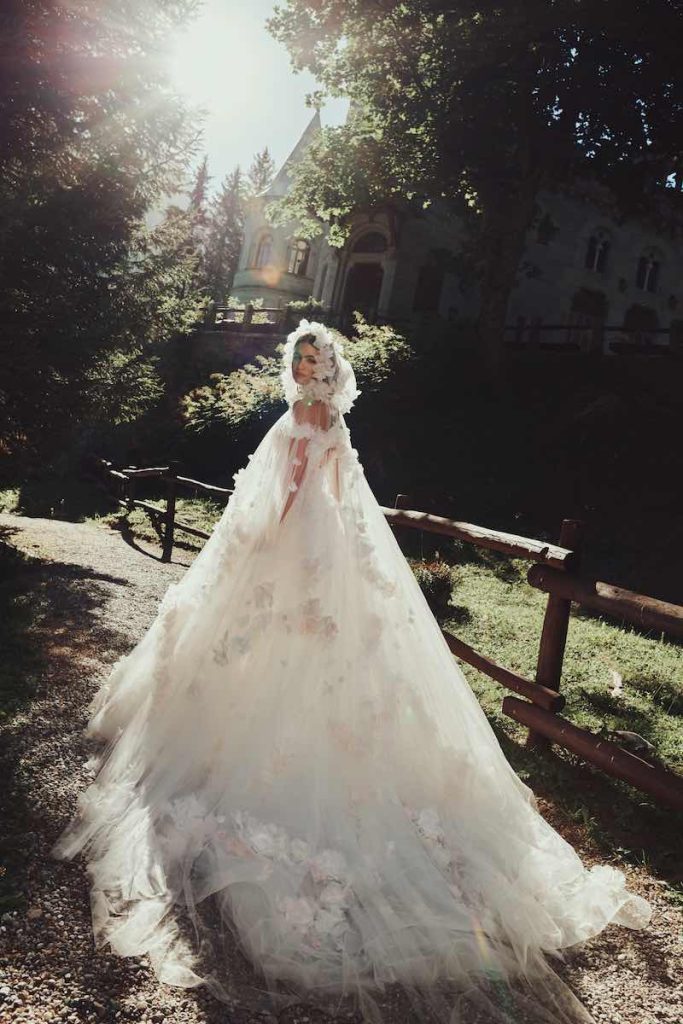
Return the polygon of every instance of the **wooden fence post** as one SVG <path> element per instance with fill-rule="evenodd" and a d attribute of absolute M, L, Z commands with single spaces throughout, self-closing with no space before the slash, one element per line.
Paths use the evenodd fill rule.
<path fill-rule="evenodd" d="M 126 495 L 125 495 L 128 511 L 132 511 L 134 508 L 135 493 L 136 487 L 136 482 L 134 477 L 127 476 L 126 489 Z M 130 466 L 126 469 L 132 469 L 136 467 Z"/>
<path fill-rule="evenodd" d="M 174 540 L 175 509 L 177 488 L 178 465 L 178 461 L 170 461 L 167 476 L 167 499 L 166 510 L 164 518 L 165 527 L 164 531 L 162 557 L 162 562 L 170 562 Z"/>
<path fill-rule="evenodd" d="M 247 303 L 245 307 L 243 319 L 243 325 L 248 325 L 252 323 L 252 320 L 254 311 L 254 307 L 252 303 Z"/>
<path fill-rule="evenodd" d="M 571 605 L 570 600 L 549 594 L 547 602 L 540 641 L 535 682 L 559 694 Z M 562 523 L 559 540 L 560 546 L 577 552 L 571 570 L 577 570 L 579 561 L 585 525 L 581 520 L 565 519 Z M 551 747 L 549 739 L 531 729 L 527 735 L 526 746 L 538 749 Z"/>

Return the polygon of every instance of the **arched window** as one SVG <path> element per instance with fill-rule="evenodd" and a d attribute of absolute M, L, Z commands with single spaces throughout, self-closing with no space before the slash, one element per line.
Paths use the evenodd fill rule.
<path fill-rule="evenodd" d="M 260 239 L 257 248 L 255 262 L 255 267 L 262 268 L 270 264 L 272 260 L 272 244 L 273 240 L 271 234 L 265 234 Z"/>
<path fill-rule="evenodd" d="M 610 241 L 609 237 L 605 231 L 600 229 L 594 232 L 588 239 L 585 258 L 585 268 L 599 273 L 606 271 L 608 257 L 610 246 Z"/>
<path fill-rule="evenodd" d="M 661 262 L 658 258 L 654 249 L 646 252 L 639 258 L 636 277 L 636 284 L 639 289 L 653 293 L 656 292 L 658 281 Z"/>
<path fill-rule="evenodd" d="M 355 243 L 352 250 L 355 253 L 381 253 L 386 251 L 387 247 L 387 242 L 385 237 L 382 233 L 375 231 L 370 231 L 362 235 Z"/>
<path fill-rule="evenodd" d="M 303 240 L 299 239 L 291 242 L 288 251 L 288 259 L 287 272 L 299 276 L 305 276 L 307 269 L 310 250 L 309 244 Z"/>
<path fill-rule="evenodd" d="M 630 341 L 639 344 L 651 345 L 656 341 L 655 333 L 659 325 L 658 315 L 655 309 L 636 303 L 627 309 L 624 316 L 623 328 Z"/>

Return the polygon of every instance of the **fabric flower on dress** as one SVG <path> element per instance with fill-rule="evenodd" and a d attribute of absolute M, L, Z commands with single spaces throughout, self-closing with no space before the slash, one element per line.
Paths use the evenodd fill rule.
<path fill-rule="evenodd" d="M 255 607 L 260 609 L 265 608 L 271 608 L 273 603 L 274 587 L 273 581 L 263 581 L 255 586 L 253 592 L 253 600 Z"/>
<path fill-rule="evenodd" d="M 282 912 L 285 919 L 294 930 L 300 931 L 304 931 L 312 924 L 314 917 L 314 910 L 309 900 L 303 897 L 294 898 L 290 897 L 286 897 L 275 900 Z"/>
<path fill-rule="evenodd" d="M 418 832 L 426 842 L 432 858 L 440 869 L 446 873 L 451 866 L 453 861 L 452 853 L 447 847 L 446 840 L 439 815 L 434 807 L 422 808 L 419 812 L 413 811 L 409 812 L 411 819 L 416 826 Z"/>
<path fill-rule="evenodd" d="M 317 881 L 342 881 L 346 878 L 348 870 L 346 859 L 341 851 L 326 848 L 310 860 L 309 867 L 312 877 Z"/>
<path fill-rule="evenodd" d="M 164 840 L 168 848 L 177 856 L 190 851 L 197 853 L 204 847 L 211 838 L 216 836 L 224 819 L 212 812 L 208 811 L 194 793 L 168 801 L 167 812 L 171 826 L 165 831 Z"/>

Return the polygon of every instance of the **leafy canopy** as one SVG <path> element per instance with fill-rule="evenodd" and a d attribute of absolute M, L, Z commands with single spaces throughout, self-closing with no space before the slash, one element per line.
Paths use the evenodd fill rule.
<path fill-rule="evenodd" d="M 89 420 L 128 415 L 159 392 L 153 379 L 153 347 L 194 320 L 198 300 L 192 289 L 193 255 L 187 221 L 173 212 L 157 230 L 145 227 L 144 216 L 161 198 L 179 188 L 197 136 L 188 112 L 171 90 L 162 70 L 161 47 L 170 29 L 194 13 L 195 0 L 111 0 L 105 6 L 79 2 L 60 4 L 39 0 L 27 5 L 14 0 L 4 14 L 5 45 L 14 59 L 2 62 L 0 97 L 0 275 L 1 448 L 7 453 L 29 452 L 48 454 L 64 444 L 70 432 Z M 123 386 L 139 384 L 123 398 Z"/>
<path fill-rule="evenodd" d="M 397 4 L 386 0 L 286 0 L 267 23 L 272 34 L 287 46 L 295 69 L 307 69 L 319 79 L 324 89 L 310 100 L 318 103 L 324 95 L 349 95 L 358 113 L 353 131 L 331 130 L 326 135 L 354 149 L 331 168 L 322 163 L 321 178 L 331 169 L 342 172 L 338 184 L 343 200 L 365 176 L 356 196 L 361 202 L 372 188 L 378 163 L 382 176 L 393 180 L 397 191 L 460 202 L 462 198 L 481 209 L 502 191 L 513 192 L 528 175 L 553 182 L 589 171 L 633 194 L 682 172 L 678 164 L 683 123 L 680 48 L 683 29 L 681 6 L 671 0 L 626 4 L 618 0 L 533 0 L 529 3 L 501 2 L 489 8 L 463 0 L 409 0 Z M 309 187 L 311 214 L 317 214 L 314 190 Z M 356 175 L 348 173 L 356 160 Z"/>

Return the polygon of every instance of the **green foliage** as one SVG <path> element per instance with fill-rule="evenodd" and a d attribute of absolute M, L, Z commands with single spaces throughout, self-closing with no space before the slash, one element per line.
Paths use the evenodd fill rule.
<path fill-rule="evenodd" d="M 275 164 L 267 146 L 255 155 L 247 174 L 247 191 L 248 195 L 253 196 L 258 195 L 266 189 L 271 182 L 275 172 Z"/>
<path fill-rule="evenodd" d="M 162 545 L 163 537 L 163 527 L 142 509 L 136 508 L 130 511 L 119 509 L 100 515 L 89 516 L 85 521 L 93 524 L 102 525 L 131 534 L 136 538 Z M 209 533 L 223 513 L 224 506 L 210 499 L 178 497 L 176 504 L 176 517 L 191 526 Z M 197 552 L 204 546 L 205 540 L 177 530 L 174 537 L 174 547 Z M 145 500 L 163 509 L 166 496 L 162 491 L 145 495 Z"/>
<path fill-rule="evenodd" d="M 454 2 L 446 12 L 442 3 L 428 0 L 399 5 L 347 4 L 340 0 L 289 0 L 267 22 L 270 32 L 287 47 L 297 68 L 307 68 L 322 84 L 322 97 L 342 93 L 352 97 L 354 131 L 347 134 L 348 144 L 373 137 L 388 155 L 388 166 L 400 184 L 406 168 L 411 168 L 412 188 L 429 199 L 457 196 L 481 210 L 540 164 L 547 181 L 574 174 L 580 166 L 620 182 L 627 167 L 631 190 L 641 193 L 647 184 L 663 185 L 676 164 L 683 111 L 671 101 L 672 82 L 680 82 L 679 42 L 682 14 L 666 0 L 655 1 L 646 23 L 637 9 L 613 3 L 599 9 L 565 0 L 550 5 L 537 1 L 520 13 L 519 5 L 509 1 L 489 10 L 476 10 L 467 2 Z M 606 79 L 618 84 L 622 102 L 615 104 L 603 85 Z M 342 192 L 352 180 L 353 153 L 346 158 Z"/>
<path fill-rule="evenodd" d="M 263 306 L 264 301 L 262 297 L 251 299 L 248 303 L 238 299 L 233 296 L 229 296 L 225 304 L 230 309 L 235 311 L 232 321 L 241 323 L 244 319 L 244 311 L 249 304 L 255 312 L 252 315 L 251 322 L 256 324 L 269 322 L 268 314 L 265 312 L 260 312 Z"/>
<path fill-rule="evenodd" d="M 353 366 L 359 388 L 375 392 L 381 389 L 399 369 L 410 363 L 413 358 L 413 352 L 405 337 L 389 324 L 383 325 L 369 324 L 361 313 L 357 311 L 353 313 L 355 335 L 348 340 L 345 354 Z"/>
<path fill-rule="evenodd" d="M 194 320 L 202 305 L 191 284 L 197 266 L 186 215 L 172 210 L 156 230 L 143 226 L 149 208 L 178 187 L 194 145 L 188 113 L 167 86 L 155 54 L 165 35 L 193 11 L 192 0 L 180 0 L 170 6 L 158 0 L 143 0 L 135 6 L 112 0 L 104 17 L 94 11 L 83 17 L 70 7 L 40 0 L 29 9 L 17 3 L 6 17 L 15 53 L 0 99 L 0 134 L 3 140 L 0 174 L 0 358 L 4 373 L 0 394 L 0 447 L 6 454 L 49 458 L 94 421 L 131 416 L 159 394 L 154 365 L 155 349 Z"/>
<path fill-rule="evenodd" d="M 298 322 L 302 317 L 311 321 L 325 322 L 325 312 L 322 302 L 310 296 L 305 300 L 290 300 L 286 305 L 290 321 Z"/>
<path fill-rule="evenodd" d="M 447 613 L 447 609 L 450 604 L 454 582 L 452 569 L 447 562 L 440 560 L 411 562 L 411 567 L 433 613 L 440 617 Z"/>
<path fill-rule="evenodd" d="M 666 0 L 655 0 L 644 20 L 639 6 L 611 2 L 599 6 L 567 0 L 520 5 L 509 0 L 487 8 L 456 0 L 446 8 L 439 0 L 418 0 L 403 4 L 347 3 L 343 0 L 288 0 L 267 22 L 270 32 L 288 48 L 295 69 L 308 69 L 322 85 L 314 100 L 347 95 L 354 105 L 347 125 L 323 130 L 296 171 L 292 190 L 268 214 L 277 224 L 295 220 L 303 237 L 314 237 L 327 224 L 330 244 L 341 247 L 348 235 L 351 216 L 355 210 L 387 205 L 400 216 L 409 204 L 418 209 L 434 205 L 440 215 L 456 214 L 470 228 L 469 261 L 480 277 L 482 299 L 479 328 L 482 341 L 492 359 L 500 346 L 506 310 L 528 230 L 535 216 L 538 190 L 595 176 L 611 185 L 625 211 L 652 209 L 652 194 L 663 189 L 668 178 L 681 187 L 678 153 L 683 125 L 683 106 L 670 100 L 681 84 L 680 39 L 683 26 L 680 9 Z"/>
<path fill-rule="evenodd" d="M 242 178 L 240 168 L 236 167 L 231 174 L 227 174 L 218 193 L 211 201 L 205 252 L 205 284 L 208 295 L 217 304 L 225 304 L 230 291 L 238 263 L 244 235 L 244 198 L 245 188 Z"/>
<path fill-rule="evenodd" d="M 265 210 L 266 219 L 275 226 L 284 226 L 295 220 L 298 236 L 310 239 L 322 234 L 324 224 L 328 226 L 327 242 L 339 248 L 347 241 L 354 211 L 384 204 L 394 196 L 399 196 L 419 214 L 421 206 L 411 193 L 411 170 L 408 164 L 401 167 L 383 145 L 382 140 L 356 118 L 350 124 L 322 129 L 292 168 L 292 182 L 286 195 L 281 199 L 269 203 Z"/>
<path fill-rule="evenodd" d="M 208 223 L 208 211 L 207 207 L 208 199 L 208 186 L 210 181 L 210 177 L 208 167 L 208 158 L 205 154 L 197 170 L 193 183 L 189 192 L 189 208 L 194 218 L 196 224 L 203 227 Z"/>
<path fill-rule="evenodd" d="M 186 428 L 194 432 L 202 432 L 217 425 L 234 427 L 254 418 L 263 416 L 272 407 L 281 403 L 282 399 L 278 376 L 279 361 L 272 357 L 257 356 L 254 364 L 248 364 L 226 375 L 212 373 L 209 385 L 193 390 L 183 399 L 182 406 Z"/>
<path fill-rule="evenodd" d="M 183 414 L 187 428 L 194 432 L 202 432 L 216 425 L 233 429 L 267 417 L 283 404 L 282 391 L 280 381 L 282 344 L 277 349 L 280 355 L 271 357 L 257 356 L 253 364 L 248 364 L 226 375 L 212 374 L 210 384 L 192 391 L 183 400 Z M 378 390 L 411 356 L 411 350 L 404 338 L 388 325 L 380 326 L 367 324 L 360 314 L 356 314 L 358 338 L 348 339 L 333 329 L 329 329 L 337 337 L 354 369 L 360 390 Z"/>

